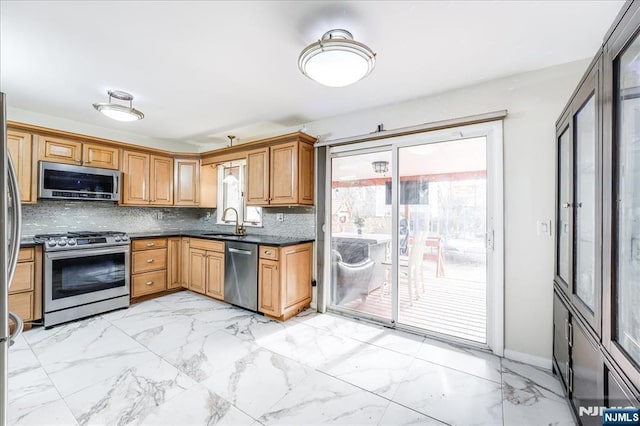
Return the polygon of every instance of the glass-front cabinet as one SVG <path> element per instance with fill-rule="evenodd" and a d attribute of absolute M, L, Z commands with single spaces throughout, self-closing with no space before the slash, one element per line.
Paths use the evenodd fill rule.
<path fill-rule="evenodd" d="M 611 138 L 607 150 L 611 158 L 611 167 L 606 177 L 611 183 L 611 193 L 605 196 L 612 210 L 605 226 L 611 238 L 605 273 L 609 278 L 605 308 L 608 320 L 604 343 L 619 366 L 639 388 L 640 386 L 640 181 L 640 37 L 638 33 L 640 19 L 636 10 L 634 17 L 613 36 L 607 47 L 607 62 L 605 70 L 611 77 L 612 103 L 604 114 L 611 114 L 612 119 L 610 123 Z"/>
<path fill-rule="evenodd" d="M 625 2 L 619 15 L 604 38 L 603 44 L 556 124 L 556 212 L 553 350 L 554 371 L 559 375 L 576 414 L 576 419 L 581 425 L 602 424 L 600 415 L 585 417 L 584 413 L 588 406 L 640 406 L 640 1 Z"/>
<path fill-rule="evenodd" d="M 601 229 L 599 220 L 601 216 L 601 199 L 598 195 L 601 187 L 601 122 L 597 107 L 600 96 L 600 58 L 593 61 L 591 71 L 586 75 L 580 88 L 576 93 L 557 125 L 557 141 L 556 254 L 556 284 L 580 312 L 595 334 L 600 335 L 600 318 L 601 276 L 600 271 Z"/>

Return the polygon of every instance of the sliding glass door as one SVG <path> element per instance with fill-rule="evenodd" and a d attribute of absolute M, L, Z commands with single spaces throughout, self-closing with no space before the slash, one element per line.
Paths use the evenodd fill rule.
<path fill-rule="evenodd" d="M 391 278 L 390 269 L 392 230 L 391 194 L 391 150 L 382 150 L 348 153 L 332 157 L 331 178 L 331 265 L 333 282 L 332 291 L 333 305 L 387 321 L 392 318 L 391 299 Z"/>
<path fill-rule="evenodd" d="M 497 187 L 490 177 L 501 175 L 499 145 L 491 144 L 485 127 L 466 126 L 459 131 L 437 132 L 390 139 L 384 143 L 374 142 L 331 148 L 327 165 L 330 169 L 330 268 L 331 284 L 330 309 L 370 318 L 401 328 L 413 329 L 483 345 L 490 344 L 489 319 L 502 317 L 502 266 L 494 267 L 494 224 L 501 221 L 494 212 L 501 212 L 501 198 L 494 195 Z M 494 334 L 503 335 L 501 329 Z"/>
<path fill-rule="evenodd" d="M 399 286 L 398 323 L 480 343 L 486 343 L 486 250 L 485 243 L 487 228 L 486 138 L 481 137 L 400 147 L 398 151 L 398 190 L 399 250 L 397 280 Z"/>

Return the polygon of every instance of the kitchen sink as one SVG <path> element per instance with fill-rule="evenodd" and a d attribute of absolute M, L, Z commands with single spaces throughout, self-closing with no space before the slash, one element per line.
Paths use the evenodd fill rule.
<path fill-rule="evenodd" d="M 214 237 L 222 237 L 220 238 L 229 237 L 239 237 L 239 235 L 236 235 L 232 233 L 204 233 L 200 235 Z"/>

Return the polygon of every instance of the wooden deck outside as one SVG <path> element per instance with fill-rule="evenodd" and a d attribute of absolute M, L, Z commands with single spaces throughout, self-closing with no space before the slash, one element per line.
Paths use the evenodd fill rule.
<path fill-rule="evenodd" d="M 408 287 L 406 278 L 401 276 L 400 283 L 400 292 L 399 323 L 421 328 L 426 330 L 486 344 L 486 283 L 440 277 L 424 274 L 425 288 L 423 293 L 421 288 L 414 292 L 414 298 L 413 303 L 409 303 Z M 363 301 L 359 298 L 339 306 L 360 312 L 385 318 L 391 318 L 391 296 L 389 287 L 385 289 L 381 287 L 376 289 Z"/>

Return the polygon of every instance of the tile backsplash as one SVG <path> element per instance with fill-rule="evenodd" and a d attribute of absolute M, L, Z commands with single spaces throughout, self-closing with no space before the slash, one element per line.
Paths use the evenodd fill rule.
<path fill-rule="evenodd" d="M 231 232 L 234 226 L 216 225 L 216 209 L 198 208 L 183 208 L 122 207 L 110 202 L 82 201 L 38 200 L 38 204 L 22 206 L 22 237 L 30 237 L 37 234 L 50 233 L 59 233 L 71 231 L 102 231 L 107 230 L 129 232 L 205 230 Z M 314 207 L 309 207 L 263 208 L 263 227 L 248 227 L 248 234 L 273 235 L 310 238 L 315 237 Z M 282 213 L 285 218 L 283 222 L 277 221 L 278 213 Z"/>

